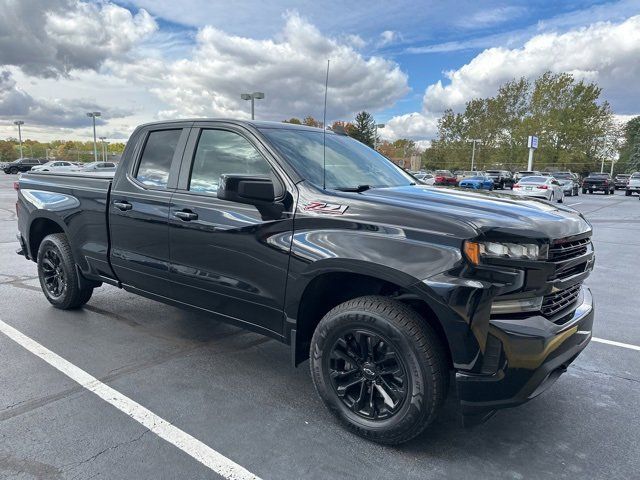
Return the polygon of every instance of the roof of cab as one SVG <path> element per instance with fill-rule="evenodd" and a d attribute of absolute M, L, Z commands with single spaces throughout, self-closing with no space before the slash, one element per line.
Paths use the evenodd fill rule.
<path fill-rule="evenodd" d="M 173 123 L 198 122 L 211 122 L 230 123 L 238 125 L 254 127 L 258 129 L 265 128 L 291 129 L 296 130 L 304 130 L 318 132 L 323 132 L 322 128 L 313 127 L 288 123 L 273 121 L 249 120 L 244 120 L 225 118 L 190 118 L 186 119 L 179 119 L 151 122 L 140 125 L 142 127 L 168 125 Z M 334 134 L 332 130 L 327 130 L 327 134 Z"/>

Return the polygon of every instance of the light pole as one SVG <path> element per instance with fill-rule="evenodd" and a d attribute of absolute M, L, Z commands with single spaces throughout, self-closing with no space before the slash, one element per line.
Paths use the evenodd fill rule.
<path fill-rule="evenodd" d="M 251 119 L 254 120 L 255 116 L 255 108 L 254 103 L 256 99 L 264 99 L 266 95 L 262 92 L 254 92 L 252 93 L 242 93 L 241 95 L 241 99 L 244 100 L 251 100 Z"/>
<path fill-rule="evenodd" d="M 88 111 L 87 116 L 92 118 L 93 122 L 93 126 L 94 148 L 94 161 L 98 161 L 97 150 L 96 128 L 96 117 L 97 117 L 101 116 L 101 112 L 89 112 Z"/>
<path fill-rule="evenodd" d="M 471 171 L 474 171 L 475 157 L 475 151 L 476 143 L 481 143 L 481 140 L 479 139 L 470 139 L 472 140 L 467 140 L 467 142 L 472 142 L 472 148 L 471 167 Z"/>
<path fill-rule="evenodd" d="M 100 141 L 101 139 L 102 145 L 103 161 L 106 162 L 106 142 L 105 144 L 106 137 L 99 137 Z"/>
<path fill-rule="evenodd" d="M 14 121 L 14 124 L 18 126 L 19 138 L 20 160 L 21 159 L 23 158 L 23 156 L 22 142 L 21 135 L 21 125 L 25 124 L 24 123 L 24 121 Z"/>
<path fill-rule="evenodd" d="M 385 124 L 383 123 L 379 123 L 381 124 L 375 124 L 375 128 L 374 145 L 374 150 L 377 150 L 378 129 L 379 128 L 385 128 Z"/>

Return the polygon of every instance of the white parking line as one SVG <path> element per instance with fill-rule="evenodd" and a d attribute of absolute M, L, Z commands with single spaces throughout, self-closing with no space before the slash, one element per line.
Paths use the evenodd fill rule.
<path fill-rule="evenodd" d="M 577 203 L 571 203 L 567 205 L 572 206 L 583 204 L 582 203 L 584 202 L 575 202 Z"/>
<path fill-rule="evenodd" d="M 595 337 L 591 337 L 593 341 L 605 344 L 616 346 L 633 350 L 640 351 L 640 346 L 633 345 L 615 341 L 603 339 Z"/>
<path fill-rule="evenodd" d="M 94 377 L 38 343 L 4 322 L 0 319 L 0 331 L 8 337 L 64 374 L 82 386 L 132 418 L 166 441 L 172 444 L 221 476 L 230 480 L 260 480 L 258 477 L 226 457 L 129 398 L 98 380 Z"/>

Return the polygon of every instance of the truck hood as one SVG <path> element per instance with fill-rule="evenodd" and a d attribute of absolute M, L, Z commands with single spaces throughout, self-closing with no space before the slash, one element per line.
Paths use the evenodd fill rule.
<path fill-rule="evenodd" d="M 507 194 L 479 191 L 474 192 L 448 188 L 435 188 L 427 186 L 404 186 L 389 188 L 374 188 L 358 194 L 363 200 L 383 204 L 389 207 L 399 207 L 406 210 L 406 216 L 421 216 L 427 225 L 433 220 L 440 218 L 459 221 L 474 227 L 480 235 L 503 235 L 542 239 L 559 239 L 591 231 L 591 226 L 581 214 L 573 209 L 541 200 Z M 402 222 L 402 217 L 398 217 L 398 222 Z"/>

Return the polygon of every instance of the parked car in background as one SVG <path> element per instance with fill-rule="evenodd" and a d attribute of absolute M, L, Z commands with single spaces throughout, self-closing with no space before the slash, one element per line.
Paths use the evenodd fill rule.
<path fill-rule="evenodd" d="M 83 171 L 104 171 L 115 170 L 116 166 L 115 162 L 104 162 L 101 161 L 97 162 L 93 162 L 83 165 L 81 169 Z"/>
<path fill-rule="evenodd" d="M 415 175 L 414 176 L 424 184 L 429 185 L 434 185 L 435 182 L 435 178 L 433 174 L 427 173 L 419 173 Z"/>
<path fill-rule="evenodd" d="M 456 177 L 448 170 L 436 170 L 434 174 L 435 180 L 435 185 L 456 186 L 458 182 Z"/>
<path fill-rule="evenodd" d="M 516 183 L 521 179 L 528 176 L 537 176 L 541 175 L 539 171 L 519 171 L 514 174 L 514 183 Z"/>
<path fill-rule="evenodd" d="M 631 174 L 630 178 L 625 190 L 625 195 L 630 196 L 634 193 L 640 193 L 640 172 L 636 172 Z"/>
<path fill-rule="evenodd" d="M 494 190 L 494 179 L 488 176 L 484 175 L 478 175 L 474 176 L 465 178 L 459 182 L 458 186 L 462 188 L 480 189 L 487 190 Z"/>
<path fill-rule="evenodd" d="M 577 179 L 577 175 L 567 171 L 568 172 L 556 172 L 552 175 L 559 182 L 563 189 L 565 196 L 575 196 L 579 195 L 580 185 Z"/>
<path fill-rule="evenodd" d="M 511 172 L 504 170 L 486 170 L 486 175 L 490 177 L 494 183 L 494 188 L 498 189 L 511 188 L 515 182 L 514 181 Z"/>
<path fill-rule="evenodd" d="M 46 160 L 31 158 L 25 158 L 16 160 L 5 165 L 3 171 L 7 174 L 16 174 L 22 172 L 30 171 L 33 167 L 41 165 L 47 162 Z"/>
<path fill-rule="evenodd" d="M 614 182 L 615 190 L 622 189 L 626 189 L 626 187 L 628 183 L 631 176 L 630 174 L 617 174 L 614 178 Z"/>
<path fill-rule="evenodd" d="M 523 178 L 513 186 L 513 190 L 516 195 L 523 196 L 541 198 L 551 201 L 556 201 L 559 203 L 563 203 L 564 197 L 564 192 L 558 181 L 554 177 L 540 176 L 530 176 Z"/>
<path fill-rule="evenodd" d="M 592 173 L 582 181 L 582 194 L 588 193 L 592 194 L 595 191 L 602 191 L 606 195 L 615 193 L 615 186 L 610 174 L 606 173 Z"/>
<path fill-rule="evenodd" d="M 54 171 L 61 172 L 78 170 L 79 167 L 75 164 L 71 162 L 55 160 L 47 162 L 41 165 L 37 165 L 32 168 L 32 171 L 43 171 L 41 172 Z"/>

